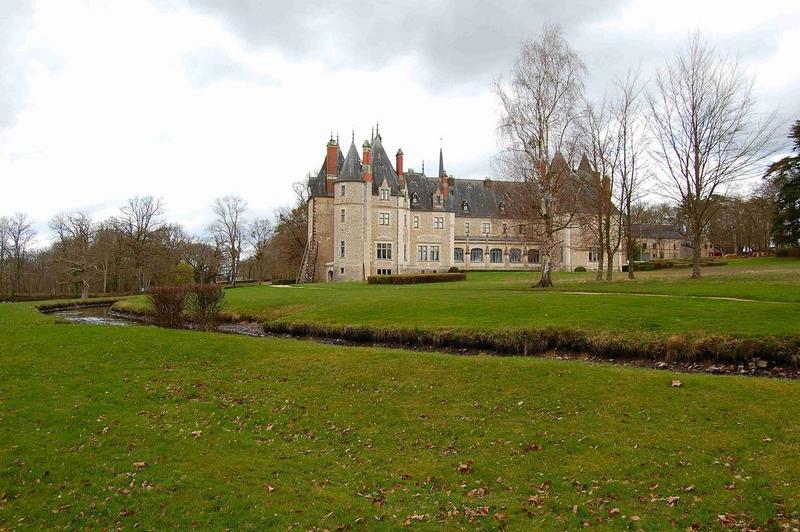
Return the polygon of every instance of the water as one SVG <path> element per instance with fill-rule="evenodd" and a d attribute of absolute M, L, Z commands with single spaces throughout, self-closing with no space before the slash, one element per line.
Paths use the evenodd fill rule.
<path fill-rule="evenodd" d="M 101 307 L 82 307 L 60 310 L 50 314 L 68 322 L 102 325 L 127 326 L 138 325 L 142 324 L 134 320 L 117 315 L 111 311 L 109 306 Z"/>

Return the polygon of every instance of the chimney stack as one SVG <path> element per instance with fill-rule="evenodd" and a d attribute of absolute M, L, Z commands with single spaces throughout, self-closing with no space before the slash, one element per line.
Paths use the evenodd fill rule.
<path fill-rule="evenodd" d="M 396 156 L 396 172 L 401 185 L 404 181 L 403 153 L 402 149 L 398 149 Z"/>
<path fill-rule="evenodd" d="M 331 137 L 327 145 L 326 162 L 326 189 L 328 194 L 330 195 L 334 193 L 334 182 L 338 175 L 338 150 L 339 152 L 338 143 L 331 134 Z"/>
<path fill-rule="evenodd" d="M 362 169 L 364 181 L 372 183 L 373 179 L 371 167 L 371 147 L 369 142 L 365 140 L 362 146 L 363 150 L 362 161 Z"/>

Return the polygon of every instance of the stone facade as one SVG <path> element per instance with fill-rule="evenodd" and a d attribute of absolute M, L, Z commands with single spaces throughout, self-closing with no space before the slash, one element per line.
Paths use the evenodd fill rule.
<path fill-rule="evenodd" d="M 438 177 L 429 177 L 412 169 L 403 171 L 403 150 L 398 150 L 393 165 L 384 150 L 381 135 L 377 135 L 363 144 L 360 157 L 353 141 L 345 158 L 336 140 L 331 139 L 320 173 L 309 180 L 309 242 L 314 242 L 313 281 L 343 281 L 364 280 L 367 276 L 379 274 L 446 272 L 452 266 L 465 270 L 535 270 L 540 268 L 539 247 L 523 221 L 507 214 L 503 196 L 494 190 L 501 181 L 456 179 L 445 174 L 441 152 Z M 571 271 L 580 265 L 592 271 L 598 267 L 596 250 L 587 231 L 577 223 L 559 234 L 560 243 L 554 254 L 556 268 Z"/>

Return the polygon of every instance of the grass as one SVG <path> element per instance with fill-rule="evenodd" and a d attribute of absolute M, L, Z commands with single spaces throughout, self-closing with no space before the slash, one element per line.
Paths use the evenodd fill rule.
<path fill-rule="evenodd" d="M 594 282 L 594 273 L 561 273 L 556 276 L 556 288 L 550 291 L 530 288 L 535 274 L 472 272 L 466 282 L 397 286 L 368 285 L 364 283 L 313 284 L 289 287 L 255 286 L 228 291 L 226 298 L 227 312 L 232 315 L 265 321 L 303 322 L 315 324 L 418 328 L 429 330 L 513 330 L 525 328 L 567 327 L 580 330 L 634 333 L 713 335 L 760 337 L 764 335 L 793 336 L 800 333 L 800 260 L 786 259 L 730 260 L 730 265 L 706 269 L 702 280 L 691 281 L 688 270 L 641 272 L 633 282 L 618 273 L 615 283 Z M 118 304 L 122 309 L 147 310 L 146 298 L 135 298 Z M 718 298 L 743 298 L 746 302 Z"/>
<path fill-rule="evenodd" d="M 464 528 L 563 529 L 589 525 L 612 528 L 718 527 L 723 520 L 771 528 L 799 526 L 800 430 L 800 387 L 795 381 L 671 373 L 606 365 L 533 358 L 462 357 L 386 349 L 340 347 L 289 339 L 266 339 L 153 328 L 58 324 L 54 317 L 38 314 L 32 304 L 0 304 L 0 529 L 54 527 L 85 528 L 237 528 L 399 528 L 408 519 L 413 528 L 440 529 Z M 312 290 L 255 289 L 277 298 Z M 371 306 L 369 317 L 380 320 L 383 309 Z M 683 380 L 683 387 L 670 387 L 673 378 Z M 671 507 L 667 497 L 681 497 Z"/>

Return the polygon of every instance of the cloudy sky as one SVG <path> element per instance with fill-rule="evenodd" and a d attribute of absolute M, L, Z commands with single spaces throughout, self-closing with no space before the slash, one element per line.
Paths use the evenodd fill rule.
<path fill-rule="evenodd" d="M 800 118 L 800 30 L 799 0 L 671 0 L 530 0 L 526 1 L 410 0 L 371 2 L 315 0 L 296 2 L 261 0 L 0 0 L 0 215 L 24 210 L 36 220 L 39 232 L 47 233 L 47 219 L 60 210 L 84 210 L 99 218 L 114 214 L 127 197 L 148 194 L 163 198 L 169 218 L 198 233 L 208 222 L 213 198 L 235 193 L 248 199 L 251 215 L 265 216 L 293 201 L 292 183 L 319 169 L 330 133 L 338 133 L 346 145 L 353 129 L 360 143 L 377 121 L 389 152 L 403 147 L 407 167 L 434 169 L 442 141 L 448 171 L 459 178 L 488 176 L 497 147 L 495 131 L 498 110 L 488 85 L 508 70 L 521 40 L 537 37 L 544 24 L 559 24 L 588 66 L 587 91 L 598 97 L 627 67 L 638 67 L 645 79 L 696 30 L 722 51 L 739 57 L 744 67 L 756 77 L 757 96 L 765 109 L 776 109 L 786 121 Z"/>

